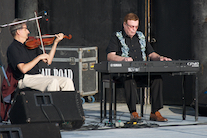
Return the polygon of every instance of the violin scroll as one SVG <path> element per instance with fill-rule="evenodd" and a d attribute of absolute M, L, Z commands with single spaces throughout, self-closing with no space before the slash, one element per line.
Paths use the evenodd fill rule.
<path fill-rule="evenodd" d="M 72 35 L 70 33 L 68 36 L 64 35 L 64 38 L 71 39 L 72 37 Z"/>

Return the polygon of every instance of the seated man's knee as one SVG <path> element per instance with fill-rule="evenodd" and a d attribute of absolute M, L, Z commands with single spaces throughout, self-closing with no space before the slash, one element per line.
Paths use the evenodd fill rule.
<path fill-rule="evenodd" d="M 59 83 L 57 79 L 53 78 L 55 79 L 51 79 L 50 84 L 48 84 L 47 89 L 49 91 L 59 91 L 60 89 Z"/>

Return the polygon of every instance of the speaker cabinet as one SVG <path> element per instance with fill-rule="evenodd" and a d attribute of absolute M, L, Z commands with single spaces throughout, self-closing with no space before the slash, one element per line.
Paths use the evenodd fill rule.
<path fill-rule="evenodd" d="M 0 138 L 61 138 L 60 130 L 59 126 L 54 123 L 33 123 L 33 124 L 9 125 L 1 125 L 0 128 Z"/>
<path fill-rule="evenodd" d="M 39 91 L 22 91 L 16 98 L 9 114 L 10 118 L 12 124 L 36 123 L 45 123 L 52 122 L 59 123 L 61 128 L 64 129 L 75 129 L 80 128 L 83 124 L 85 119 L 81 101 L 79 93 L 75 92 L 76 91 L 58 92 L 45 92 L 43 93 Z"/>

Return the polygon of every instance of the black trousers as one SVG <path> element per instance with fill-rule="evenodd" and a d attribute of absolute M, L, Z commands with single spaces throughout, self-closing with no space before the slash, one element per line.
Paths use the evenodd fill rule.
<path fill-rule="evenodd" d="M 122 82 L 124 86 L 125 94 L 126 98 L 126 102 L 128 106 L 130 113 L 134 112 L 136 111 L 137 93 L 137 86 L 143 86 L 143 85 L 147 86 L 148 84 L 148 77 L 146 76 L 128 76 L 122 77 L 124 76 L 118 78 L 114 78 L 118 81 Z M 163 83 L 161 75 L 153 75 L 151 76 L 150 77 L 150 81 L 149 81 L 150 89 L 151 106 L 152 106 L 151 112 L 155 112 L 162 108 L 163 108 L 163 93 L 162 95 L 163 87 Z"/>

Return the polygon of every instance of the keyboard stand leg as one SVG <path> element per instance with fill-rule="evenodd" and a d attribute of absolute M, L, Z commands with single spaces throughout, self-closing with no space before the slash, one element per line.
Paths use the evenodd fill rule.
<path fill-rule="evenodd" d="M 112 90 L 113 94 L 113 98 L 114 110 L 114 117 L 113 117 L 116 123 L 116 94 L 115 83 L 114 81 L 112 85 L 113 91 Z"/>
<path fill-rule="evenodd" d="M 140 114 L 142 118 L 143 116 L 143 109 L 144 102 L 143 98 L 144 100 L 143 92 L 143 88 L 140 88 L 140 105 L 141 113 Z M 145 104 L 146 104 L 146 103 L 145 102 Z"/>
<path fill-rule="evenodd" d="M 103 104 L 104 110 L 103 108 L 104 112 L 104 118 L 106 118 L 106 113 L 107 103 L 106 99 L 107 95 L 106 93 L 106 89 L 108 85 L 107 82 L 104 82 L 103 85 L 103 99 L 102 100 L 104 101 L 102 101 L 104 105 Z"/>
<path fill-rule="evenodd" d="M 103 97 L 105 96 L 103 96 L 105 92 L 104 88 L 105 89 L 103 82 L 102 81 L 102 86 L 101 84 L 102 89 L 100 95 L 100 121 L 102 124 L 103 116 L 103 101 L 104 103 Z"/>
<path fill-rule="evenodd" d="M 195 79 L 195 121 L 198 121 L 198 75 L 196 72 Z"/>
<path fill-rule="evenodd" d="M 112 82 L 111 78 L 112 80 L 111 76 L 112 77 L 110 73 L 109 78 L 109 86 L 110 84 L 109 91 L 110 91 L 109 98 L 109 105 L 110 103 L 109 108 L 109 122 L 112 123 L 112 107 L 113 97 L 112 86 Z"/>
<path fill-rule="evenodd" d="M 182 116 L 184 121 L 186 118 L 186 108 L 185 95 L 185 89 L 184 91 L 185 83 L 185 75 L 182 75 L 182 93 L 183 107 L 183 113 Z"/>

